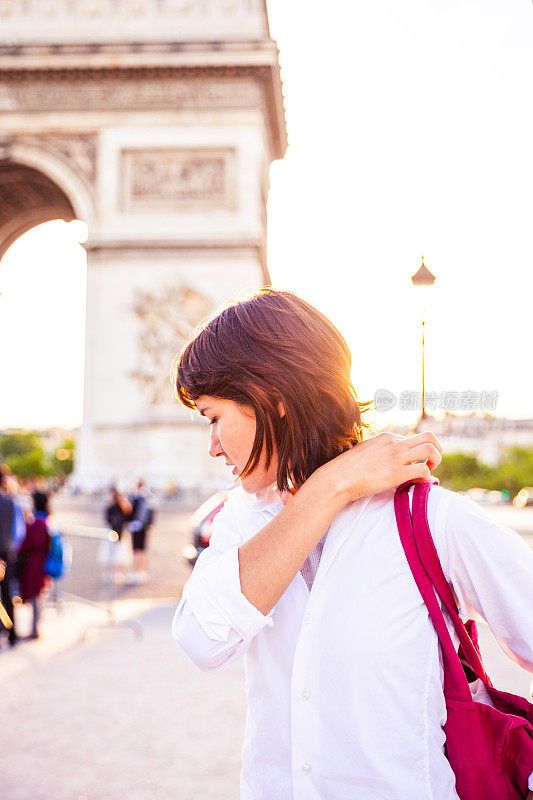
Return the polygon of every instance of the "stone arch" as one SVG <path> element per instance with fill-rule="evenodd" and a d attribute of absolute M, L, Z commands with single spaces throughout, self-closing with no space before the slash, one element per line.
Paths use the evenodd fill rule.
<path fill-rule="evenodd" d="M 58 158 L 37 148 L 18 145 L 14 144 L 0 159 L 0 260 L 16 239 L 35 226 L 51 220 L 62 219 L 68 222 L 74 219 L 80 219 L 90 225 L 93 218 L 93 205 L 89 190 L 78 175 L 72 173 L 70 169 Z"/>

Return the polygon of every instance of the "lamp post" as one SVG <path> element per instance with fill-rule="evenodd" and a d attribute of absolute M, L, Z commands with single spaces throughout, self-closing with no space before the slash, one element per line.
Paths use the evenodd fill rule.
<path fill-rule="evenodd" d="M 433 286 L 436 278 L 424 264 L 424 258 L 422 255 L 422 262 L 420 267 L 416 273 L 411 276 L 412 285 L 416 287 L 424 287 L 424 295 L 427 291 L 427 287 Z M 422 314 L 422 403 L 421 414 L 419 422 L 426 418 L 425 403 L 425 315 L 427 308 L 423 305 Z M 424 298 L 427 300 L 427 296 Z"/>

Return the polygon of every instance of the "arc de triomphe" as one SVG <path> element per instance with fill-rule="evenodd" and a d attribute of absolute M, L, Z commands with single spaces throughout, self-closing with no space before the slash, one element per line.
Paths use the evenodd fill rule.
<path fill-rule="evenodd" d="M 265 0 L 0 0 L 0 257 L 16 238 L 37 224 L 56 218 L 85 220 L 88 226 L 87 317 L 84 418 L 78 439 L 75 481 L 86 487 L 119 478 L 130 481 L 141 475 L 159 486 L 174 478 L 185 486 L 214 485 L 229 477 L 225 468 L 208 457 L 206 425 L 176 403 L 169 379 L 170 362 L 193 325 L 226 299 L 270 282 L 266 264 L 265 240 L 269 163 L 285 154 L 286 134 L 277 50 L 269 32 Z"/>

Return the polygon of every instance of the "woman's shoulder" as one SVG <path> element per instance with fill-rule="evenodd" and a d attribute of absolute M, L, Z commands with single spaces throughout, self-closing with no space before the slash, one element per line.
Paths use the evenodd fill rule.
<path fill-rule="evenodd" d="M 501 524 L 483 508 L 468 496 L 438 485 L 431 485 L 428 497 L 427 512 L 428 526 L 447 579 L 468 565 L 469 570 L 473 564 L 481 563 L 489 553 L 504 558 L 516 548 L 520 549 L 524 544 L 517 532 L 510 528 Z"/>
<path fill-rule="evenodd" d="M 429 529 L 439 554 L 446 549 L 447 542 L 453 534 L 459 527 L 464 528 L 473 520 L 481 525 L 491 524 L 491 520 L 487 513 L 468 497 L 437 484 L 431 484 L 427 500 L 427 517 Z M 389 511 L 388 518 L 395 518 L 394 501 L 397 486 L 372 495 L 368 507 L 367 514 L 382 515 L 385 508 Z M 411 512 L 415 487 L 414 483 L 408 490 L 409 501 Z"/>
<path fill-rule="evenodd" d="M 439 508 L 443 509 L 452 504 L 454 508 L 469 510 L 480 508 L 468 497 L 460 494 L 444 487 L 439 484 L 431 484 L 428 495 L 428 513 Z M 378 508 L 385 505 L 394 504 L 394 498 L 396 493 L 397 487 L 393 487 L 372 495 L 370 506 L 372 508 Z M 408 488 L 409 501 L 411 509 L 415 483 Z"/>

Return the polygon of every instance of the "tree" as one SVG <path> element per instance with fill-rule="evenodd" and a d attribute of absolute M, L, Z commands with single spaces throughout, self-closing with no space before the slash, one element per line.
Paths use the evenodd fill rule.
<path fill-rule="evenodd" d="M 3 461 L 7 461 L 11 456 L 22 456 L 27 455 L 37 448 L 41 447 L 41 441 L 39 435 L 35 432 L 18 432 L 10 434 L 6 434 L 0 437 L 0 456 Z"/>
<path fill-rule="evenodd" d="M 491 485 L 486 488 L 507 489 L 512 496 L 516 495 L 520 489 L 526 486 L 533 486 L 533 449 L 518 446 L 514 446 L 506 449 L 499 463 L 493 471 Z"/>
<path fill-rule="evenodd" d="M 465 491 L 476 486 L 489 490 L 508 490 L 512 498 L 523 486 L 533 486 L 533 448 L 514 446 L 504 451 L 497 465 L 491 466 L 484 464 L 471 454 L 460 452 L 444 455 L 441 464 L 434 470 L 434 474 L 442 485 L 455 491 Z"/>

